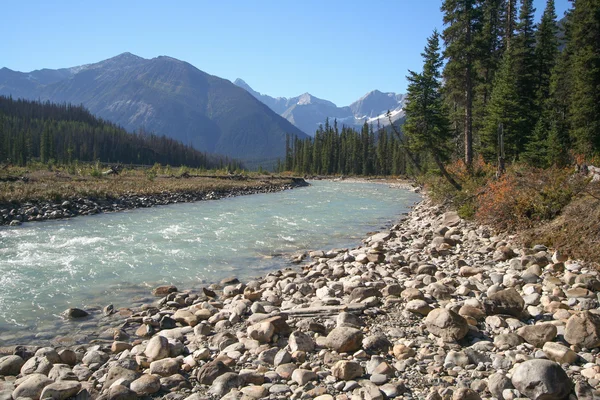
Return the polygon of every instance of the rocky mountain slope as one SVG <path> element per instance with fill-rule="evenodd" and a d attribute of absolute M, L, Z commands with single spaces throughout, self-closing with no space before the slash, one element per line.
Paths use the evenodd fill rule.
<path fill-rule="evenodd" d="M 82 104 L 96 115 L 116 123 L 131 131 L 141 128 L 179 140 L 202 151 L 219 153 L 243 159 L 271 158 L 281 156 L 285 150 L 285 138 L 287 134 L 305 137 L 304 133 L 252 96 L 227 80 L 206 73 L 183 61 L 163 56 L 151 59 L 145 59 L 129 53 L 93 64 L 57 70 L 46 69 L 23 73 L 4 68 L 0 69 L 0 94 L 9 95 L 15 98 L 37 99 Z"/>
<path fill-rule="evenodd" d="M 404 116 L 403 108 L 405 103 L 405 95 L 393 93 L 385 93 L 375 90 L 368 93 L 348 106 L 339 107 L 330 101 L 318 98 L 308 93 L 289 98 L 281 97 L 276 98 L 257 92 L 244 81 L 238 78 L 233 82 L 238 86 L 245 89 L 256 98 L 306 133 L 313 136 L 319 125 L 324 123 L 328 117 L 330 121 L 337 120 L 339 125 L 351 126 L 359 129 L 365 122 L 384 125 L 388 125 L 389 121 L 386 115 L 388 109 L 392 115 L 392 121 L 396 122 Z"/>

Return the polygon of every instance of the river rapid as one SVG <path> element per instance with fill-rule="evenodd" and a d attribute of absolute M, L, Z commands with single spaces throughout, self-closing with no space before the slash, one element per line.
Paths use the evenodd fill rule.
<path fill-rule="evenodd" d="M 83 308 L 97 315 L 102 307 L 113 303 L 115 308 L 137 306 L 153 301 L 150 292 L 153 287 L 164 284 L 174 284 L 180 289 L 195 289 L 229 276 L 235 276 L 244 280 L 289 266 L 288 254 L 308 250 L 353 247 L 368 233 L 391 225 L 420 198 L 418 194 L 384 184 L 370 183 L 315 181 L 308 187 L 271 194 L 261 194 L 193 203 L 179 204 L 64 220 L 25 224 L 18 227 L 0 227 L 0 345 L 22 342 L 40 342 L 81 330 L 93 328 L 95 321 L 75 323 L 62 319 L 60 314 L 69 307 Z"/>

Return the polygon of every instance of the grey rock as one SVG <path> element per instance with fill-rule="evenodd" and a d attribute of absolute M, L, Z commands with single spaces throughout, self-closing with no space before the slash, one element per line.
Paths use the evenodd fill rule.
<path fill-rule="evenodd" d="M 231 391 L 232 389 L 237 388 L 243 385 L 243 380 L 237 373 L 231 372 L 226 372 L 215 379 L 211 385 L 209 392 L 217 396 L 223 396 Z"/>
<path fill-rule="evenodd" d="M 357 316 L 351 313 L 345 312 L 341 312 L 336 318 L 336 323 L 337 327 L 342 327 L 347 326 L 345 327 L 359 328 L 364 325 L 363 321 Z"/>
<path fill-rule="evenodd" d="M 137 394 L 131 390 L 127 387 L 122 385 L 113 385 L 108 392 L 108 396 L 107 400 L 137 400 Z"/>
<path fill-rule="evenodd" d="M 291 354 L 286 350 L 284 349 L 280 349 L 275 355 L 274 359 L 272 364 L 277 367 L 278 366 L 282 364 L 290 363 L 292 360 Z"/>
<path fill-rule="evenodd" d="M 150 363 L 150 373 L 162 376 L 169 376 L 178 373 L 180 366 L 180 360 L 173 358 L 167 358 L 155 361 Z"/>
<path fill-rule="evenodd" d="M 522 314 L 525 303 L 520 294 L 513 288 L 508 288 L 510 289 L 501 290 L 489 296 L 484 304 L 487 315 L 504 314 L 511 315 L 519 318 Z"/>
<path fill-rule="evenodd" d="M 95 369 L 91 366 L 96 366 L 98 367 L 104 364 L 109 360 L 110 356 L 104 352 L 96 350 L 91 350 L 93 351 L 88 351 L 85 355 L 82 360 L 83 363 L 88 365 L 90 368 Z"/>
<path fill-rule="evenodd" d="M 74 381 L 58 381 L 45 386 L 41 394 L 40 399 L 49 398 L 55 400 L 65 400 L 76 395 L 80 391 L 82 386 L 81 383 Z"/>
<path fill-rule="evenodd" d="M 152 360 L 158 360 L 169 357 L 170 352 L 169 349 L 169 343 L 167 338 L 163 336 L 158 335 L 151 338 L 147 344 L 145 352 L 146 356 Z"/>
<path fill-rule="evenodd" d="M 83 318 L 89 316 L 89 313 L 84 310 L 77 308 L 70 308 L 63 312 L 64 316 L 68 318 L 73 319 Z"/>
<path fill-rule="evenodd" d="M 383 352 L 388 352 L 392 345 L 388 338 L 383 334 L 377 334 L 366 337 L 362 342 L 362 346 L 365 351 L 370 352 L 374 352 L 378 353 Z"/>
<path fill-rule="evenodd" d="M 502 394 L 505 389 L 513 389 L 514 387 L 511 381 L 503 374 L 499 373 L 495 373 L 489 376 L 487 385 L 488 389 L 492 395 L 500 400 L 505 400 Z"/>
<path fill-rule="evenodd" d="M 557 334 L 557 329 L 555 325 L 549 324 L 539 324 L 537 325 L 525 326 L 518 329 L 517 334 L 523 338 L 527 342 L 535 347 L 542 348 L 546 342 L 550 342 L 556 338 Z"/>
<path fill-rule="evenodd" d="M 326 346 L 340 353 L 350 352 L 358 350 L 361 346 L 363 338 L 363 335 L 361 331 L 357 329 L 348 327 L 335 327 L 329 334 L 326 339 Z"/>
<path fill-rule="evenodd" d="M 363 375 L 363 369 L 359 363 L 352 361 L 345 360 L 341 360 L 334 365 L 331 370 L 333 376 L 338 379 L 348 381 L 359 377 Z"/>
<path fill-rule="evenodd" d="M 303 386 L 310 381 L 318 379 L 318 375 L 314 372 L 312 370 L 302 369 L 298 369 L 294 370 L 291 376 L 291 379 L 297 383 L 299 385 Z"/>
<path fill-rule="evenodd" d="M 454 392 L 452 396 L 452 400 L 481 400 L 481 398 L 479 394 L 475 391 L 469 388 L 466 388 L 462 387 L 464 388 L 459 388 L 455 391 Z"/>
<path fill-rule="evenodd" d="M 216 360 L 207 363 L 201 367 L 198 371 L 197 377 L 198 381 L 202 384 L 211 385 L 216 378 L 224 374 L 233 371 L 228 367 L 221 361 Z"/>
<path fill-rule="evenodd" d="M 35 373 L 31 375 L 18 385 L 16 389 L 13 391 L 12 396 L 15 399 L 20 398 L 30 398 L 35 400 L 40 398 L 40 396 L 44 388 L 54 382 L 45 375 Z"/>
<path fill-rule="evenodd" d="M 501 334 L 494 337 L 494 344 L 498 349 L 502 351 L 511 349 L 521 344 L 523 340 L 520 336 L 514 333 L 507 333 L 505 334 Z"/>
<path fill-rule="evenodd" d="M 142 375 L 137 372 L 123 367 L 119 365 L 115 365 L 110 368 L 106 376 L 106 379 L 103 386 L 104 390 L 108 389 L 114 382 L 120 379 L 123 379 L 128 382 L 132 382 L 137 379 Z"/>
<path fill-rule="evenodd" d="M 425 320 L 425 324 L 429 332 L 430 332 L 448 342 L 460 340 L 465 337 L 469 330 L 468 323 L 464 318 L 453 311 L 445 309 L 439 308 L 431 311 L 427 316 Z"/>
<path fill-rule="evenodd" d="M 140 396 L 147 395 L 151 395 L 159 391 L 161 386 L 160 383 L 160 379 L 156 375 L 145 374 L 130 383 L 130 389 L 132 390 Z"/>
<path fill-rule="evenodd" d="M 315 344 L 312 338 L 308 335 L 300 331 L 294 331 L 290 336 L 288 341 L 290 348 L 291 352 L 301 351 L 310 352 L 314 351 Z"/>
<path fill-rule="evenodd" d="M 19 374 L 21 369 L 25 362 L 20 356 L 16 355 L 8 355 L 10 356 L 0 357 L 0 376 L 15 376 Z"/>
<path fill-rule="evenodd" d="M 534 359 L 522 363 L 517 366 L 513 372 L 511 381 L 514 387 L 521 393 L 533 400 L 562 400 L 568 397 L 574 384 L 559 364 L 548 360 Z"/>
<path fill-rule="evenodd" d="M 590 349 L 600 347 L 600 315 L 594 314 L 588 311 L 584 311 L 570 317 L 566 324 L 564 336 L 565 339 L 569 344 L 576 345 Z"/>

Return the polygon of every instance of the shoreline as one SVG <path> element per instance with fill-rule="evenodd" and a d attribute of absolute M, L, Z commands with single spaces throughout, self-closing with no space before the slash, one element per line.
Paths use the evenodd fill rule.
<path fill-rule="evenodd" d="M 458 399 L 534 397 L 542 393 L 565 397 L 571 391 L 581 398 L 591 398 L 600 381 L 599 357 L 600 314 L 597 307 L 599 274 L 584 263 L 568 259 L 541 246 L 519 248 L 509 235 L 495 235 L 489 229 L 461 220 L 455 213 L 446 212 L 425 198 L 398 224 L 364 239 L 361 245 L 349 250 L 311 251 L 308 263 L 272 272 L 262 278 L 243 283 L 231 277 L 196 294 L 166 286 L 154 290 L 165 295 L 154 305 L 133 314 L 104 341 L 70 348 L 46 349 L 12 348 L 13 373 L 41 372 L 49 377 L 56 368 L 76 374 L 70 390 L 109 400 L 125 393 L 133 398 L 172 392 L 169 398 L 197 400 L 207 398 L 247 399 L 269 397 L 336 399 L 424 398 L 436 399 L 448 396 Z M 29 378 L 0 381 L 0 392 L 18 394 Z M 595 334 L 579 332 L 582 325 L 598 328 Z M 66 386 L 57 380 L 47 379 L 45 385 Z M 553 373 L 554 382 L 543 378 Z M 544 384 L 531 385 L 536 379 Z"/>
<path fill-rule="evenodd" d="M 59 315 L 59 311 L 53 314 L 56 318 L 62 318 L 63 324 L 56 322 L 38 328 L 29 337 L 22 335 L 15 334 L 16 331 L 31 329 L 25 325 L 4 331 L 5 343 L 9 346 L 23 345 L 44 346 L 67 345 L 75 346 L 87 344 L 107 339 L 106 331 L 121 325 L 126 318 L 119 318 L 117 312 L 109 316 L 103 315 L 103 308 L 111 302 L 94 301 L 83 309 L 91 315 L 85 318 L 77 320 L 70 320 Z M 279 253 L 269 258 L 279 258 L 281 268 L 265 268 L 258 274 L 244 279 L 262 279 L 266 274 L 289 268 L 300 268 L 299 264 L 303 263 L 315 249 L 308 248 Z M 153 285 L 134 285 L 129 290 L 133 299 L 127 304 L 120 304 L 119 310 L 125 315 L 136 312 L 156 302 L 151 292 Z M 204 287 L 219 285 L 219 280 L 214 281 L 199 281 L 192 285 L 183 286 L 175 282 L 178 287 L 182 287 L 185 292 L 199 292 Z M 356 178 L 345 182 L 350 183 L 366 183 L 389 184 L 391 188 L 408 190 L 409 184 L 397 186 L 383 181 L 374 182 L 373 180 Z M 350 248 L 359 245 L 364 237 L 357 235 L 340 247 L 346 251 Z M 397 214 L 396 219 L 391 219 L 376 229 L 386 229 L 390 228 L 406 215 L 406 211 Z M 294 178 L 298 183 L 290 188 L 310 186 L 310 183 L 301 178 Z M 72 326 L 74 330 L 71 334 L 66 334 L 68 326 Z M 405 206 L 409 209 L 415 206 L 419 202 L 414 202 Z M 269 190 L 258 193 L 272 193 L 280 190 Z M 77 329 L 80 324 L 87 325 L 84 329 Z M 233 196 L 226 195 L 221 198 L 228 198 Z M 365 231 L 363 235 L 368 235 L 370 231 Z M 96 325 L 96 329 L 88 327 L 92 325 Z M 210 198 L 215 201 L 220 198 Z M 285 187 L 281 190 L 290 189 Z M 255 194 L 250 192 L 245 194 Z"/>
<path fill-rule="evenodd" d="M 209 200 L 215 200 L 232 197 L 264 193 L 271 193 L 310 185 L 303 178 L 291 178 L 282 178 L 283 183 L 274 183 L 261 181 L 262 185 L 257 187 L 236 187 L 224 189 L 189 191 L 166 191 L 160 193 L 142 194 L 129 194 L 99 199 L 91 196 L 72 198 L 56 202 L 49 200 L 33 200 L 11 205 L 0 205 L 0 225 L 18 226 L 25 222 L 37 222 L 60 219 L 65 219 L 102 213 L 117 212 L 128 210 L 180 203 L 186 203 Z"/>

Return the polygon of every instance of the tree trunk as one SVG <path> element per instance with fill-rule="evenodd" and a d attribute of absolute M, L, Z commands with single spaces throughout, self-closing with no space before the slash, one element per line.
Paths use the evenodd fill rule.
<path fill-rule="evenodd" d="M 400 142 L 401 142 L 403 150 L 411 161 L 414 166 L 417 170 L 418 173 L 421 173 L 422 171 L 420 164 L 412 152 L 409 150 L 408 145 L 405 140 L 403 136 L 398 131 L 392 121 L 391 116 L 388 111 L 388 118 L 390 122 L 391 127 L 394 133 L 397 137 Z"/>
<path fill-rule="evenodd" d="M 432 151 L 432 154 L 434 158 L 434 160 L 440 170 L 441 173 L 450 184 L 459 191 L 462 190 L 462 186 L 448 173 L 443 163 L 440 158 L 438 153 L 436 151 Z"/>

